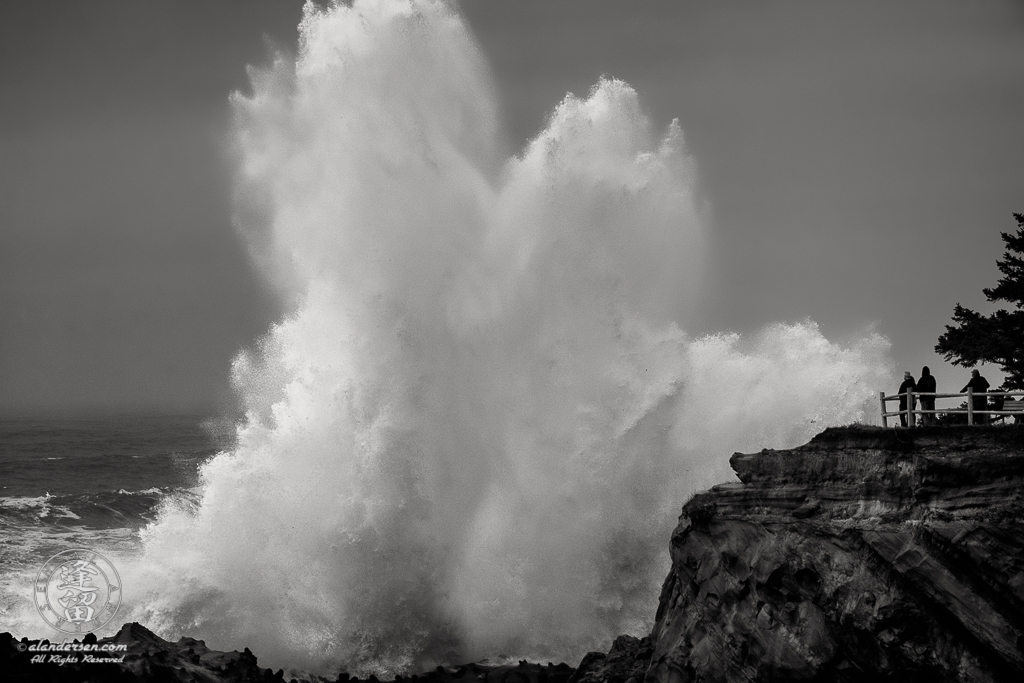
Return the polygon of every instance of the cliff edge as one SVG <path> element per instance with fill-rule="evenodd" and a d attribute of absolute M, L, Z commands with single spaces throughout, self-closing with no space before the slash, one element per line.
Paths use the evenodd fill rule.
<path fill-rule="evenodd" d="M 742 482 L 718 486 L 689 500 L 671 539 L 672 568 L 664 584 L 654 630 L 648 638 L 619 637 L 609 654 L 591 653 L 581 663 L 572 683 L 678 683 L 722 681 L 929 681 L 1024 681 L 1024 426 L 978 428 L 936 427 L 911 430 L 858 427 L 828 429 L 800 448 L 734 455 L 730 462 Z"/>

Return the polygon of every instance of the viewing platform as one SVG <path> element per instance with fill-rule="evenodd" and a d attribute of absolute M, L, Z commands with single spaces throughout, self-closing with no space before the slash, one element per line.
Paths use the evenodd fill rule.
<path fill-rule="evenodd" d="M 887 395 L 883 392 L 879 392 L 882 426 L 888 427 L 888 418 L 904 416 L 908 427 L 916 425 L 920 417 L 930 415 L 936 418 L 941 415 L 966 415 L 967 425 L 990 424 L 997 421 L 1005 422 L 1008 417 L 1013 417 L 1015 423 L 1024 416 L 1024 391 L 1000 391 L 975 393 L 970 389 L 964 393 L 907 392 L 900 394 Z M 901 410 L 886 411 L 886 403 L 890 401 L 899 401 L 905 398 L 907 407 Z M 931 410 L 922 410 L 918 402 L 923 398 L 935 398 L 935 408 Z M 959 399 L 960 403 L 951 408 L 939 407 L 939 400 Z M 985 401 L 985 408 L 976 407 L 976 401 Z M 966 409 L 961 405 L 966 400 Z"/>

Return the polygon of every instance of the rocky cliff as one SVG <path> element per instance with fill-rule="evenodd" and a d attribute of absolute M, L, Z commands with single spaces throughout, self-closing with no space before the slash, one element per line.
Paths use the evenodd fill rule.
<path fill-rule="evenodd" d="M 687 683 L 693 681 L 1024 681 L 1024 427 L 890 429 L 854 427 L 828 430 L 796 449 L 734 455 L 731 462 L 742 483 L 722 485 L 687 502 L 671 540 L 672 569 L 665 582 L 653 632 L 647 639 L 619 638 L 609 654 L 592 653 L 580 664 L 574 683 Z"/>

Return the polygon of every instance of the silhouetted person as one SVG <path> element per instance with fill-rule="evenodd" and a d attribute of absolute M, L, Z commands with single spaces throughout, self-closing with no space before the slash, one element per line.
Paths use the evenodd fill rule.
<path fill-rule="evenodd" d="M 960 392 L 965 392 L 969 389 L 973 389 L 974 394 L 972 404 L 973 410 L 975 414 L 975 421 L 982 423 L 988 423 L 987 404 L 987 396 L 983 394 L 987 393 L 990 386 L 987 380 L 981 375 L 977 369 L 972 370 L 972 378 L 968 383 Z"/>
<path fill-rule="evenodd" d="M 899 402 L 900 420 L 903 427 L 907 427 L 907 418 L 908 400 L 907 391 L 915 391 L 916 385 L 910 372 L 906 371 L 904 375 L 904 381 L 900 386 L 898 392 L 900 395 Z M 911 404 L 909 409 L 913 410 L 914 406 Z"/>
<path fill-rule="evenodd" d="M 936 390 L 936 382 L 934 376 L 930 375 L 930 370 L 927 366 L 923 366 L 921 373 L 921 377 L 916 384 L 916 391 L 935 394 Z M 924 411 L 934 411 L 935 407 L 935 396 L 920 396 L 921 408 Z M 922 413 L 922 425 L 929 425 L 935 423 L 935 415 L 931 413 Z"/>

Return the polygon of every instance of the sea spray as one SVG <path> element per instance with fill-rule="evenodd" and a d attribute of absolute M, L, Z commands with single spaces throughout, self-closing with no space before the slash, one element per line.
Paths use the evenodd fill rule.
<path fill-rule="evenodd" d="M 267 665 L 388 674 L 496 654 L 573 661 L 620 633 L 649 630 L 668 561 L 666 547 L 678 507 L 693 491 L 729 477 L 727 458 L 734 449 L 795 445 L 827 425 L 860 419 L 864 402 L 884 379 L 886 342 L 873 333 L 848 346 L 833 345 L 811 322 L 773 326 L 751 341 L 728 333 L 691 339 L 678 312 L 699 307 L 703 227 L 694 192 L 694 170 L 677 123 L 656 136 L 628 84 L 603 78 L 585 99 L 567 95 L 520 156 L 502 159 L 495 95 L 479 52 L 451 4 L 429 0 L 358 1 L 322 10 L 307 4 L 297 59 L 254 70 L 252 94 L 233 96 L 239 164 L 239 226 L 249 237 L 255 259 L 293 305 L 290 313 L 234 363 L 234 381 L 245 412 L 234 448 L 203 465 L 199 500 L 170 502 L 142 535 L 143 554 L 123 572 L 132 616 L 172 637 L 186 633 L 221 647 L 252 648 Z"/>

